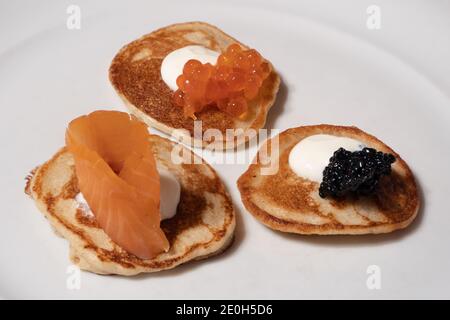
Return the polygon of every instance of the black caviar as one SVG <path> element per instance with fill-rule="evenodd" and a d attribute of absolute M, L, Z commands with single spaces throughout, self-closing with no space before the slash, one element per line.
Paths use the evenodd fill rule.
<path fill-rule="evenodd" d="M 360 151 L 350 152 L 341 147 L 332 156 L 329 163 L 323 172 L 323 179 L 319 189 L 319 195 L 323 198 L 330 196 L 335 197 L 341 197 L 349 193 L 354 193 L 358 195 L 368 195 L 374 192 L 378 185 L 379 178 L 383 175 L 387 175 L 391 173 L 391 164 L 395 162 L 395 157 L 391 154 L 384 153 L 371 148 L 364 148 Z"/>

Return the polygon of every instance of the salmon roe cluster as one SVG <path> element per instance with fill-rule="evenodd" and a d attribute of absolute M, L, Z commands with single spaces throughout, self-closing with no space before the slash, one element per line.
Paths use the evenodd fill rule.
<path fill-rule="evenodd" d="M 184 65 L 183 72 L 177 79 L 177 85 L 179 89 L 174 93 L 174 100 L 175 104 L 183 108 L 185 116 L 195 118 L 195 113 L 201 111 L 209 106 L 215 106 L 220 110 L 233 117 L 244 116 L 248 109 L 248 102 L 256 97 L 263 82 L 271 72 L 271 68 L 268 62 L 264 60 L 258 52 L 254 49 L 244 50 L 237 44 L 232 44 L 218 57 L 217 64 L 213 66 L 209 63 L 203 64 L 197 60 L 190 60 Z"/>

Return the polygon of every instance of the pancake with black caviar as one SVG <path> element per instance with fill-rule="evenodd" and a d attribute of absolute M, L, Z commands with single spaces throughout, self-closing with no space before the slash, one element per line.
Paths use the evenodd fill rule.
<path fill-rule="evenodd" d="M 258 220 L 270 228 L 284 232 L 321 235 L 386 233 L 407 227 L 417 215 L 420 205 L 419 194 L 413 174 L 405 161 L 393 150 L 375 137 L 355 127 L 350 127 L 327 125 L 316 125 L 288 129 L 273 139 L 267 140 L 261 148 L 254 162 L 240 178 L 237 183 L 245 208 Z M 292 151 L 301 142 L 314 136 L 322 143 L 331 137 L 350 139 L 364 145 L 364 149 L 352 152 L 345 150 L 336 151 L 323 172 L 322 182 L 311 180 L 296 173 L 290 163 L 299 159 L 290 160 Z M 278 161 L 278 170 L 271 174 L 261 174 L 261 170 L 269 162 Z M 316 161 L 315 155 L 307 154 L 301 149 L 294 157 L 309 156 Z M 269 150 L 275 143 L 279 152 L 262 153 L 261 150 Z M 374 175 L 379 168 L 383 170 L 382 174 Z M 341 171 L 345 173 L 345 179 L 338 175 Z M 307 149 L 304 143 L 303 150 Z"/>
<path fill-rule="evenodd" d="M 267 114 L 274 101 L 281 81 L 272 64 L 256 52 L 212 25 L 201 22 L 189 22 L 171 25 L 152 32 L 124 46 L 113 59 L 109 72 L 110 81 L 118 94 L 132 113 L 149 125 L 171 135 L 176 129 L 178 138 L 187 144 L 204 147 L 213 146 L 217 149 L 230 149 L 251 139 L 256 131 L 264 126 Z M 203 90 L 200 99 L 188 99 L 189 92 L 174 87 L 170 88 L 161 76 L 161 66 L 168 55 L 178 50 L 193 45 L 203 47 L 223 55 L 237 48 L 242 51 L 234 59 L 217 58 L 217 65 L 208 64 L 210 76 L 203 86 L 199 83 L 197 92 Z M 224 79 L 220 78 L 224 69 L 217 66 L 225 60 L 232 66 L 225 73 Z M 194 134 L 194 119 L 202 121 L 200 136 Z M 209 129 L 219 130 L 220 135 L 204 137 L 203 134 Z M 179 91 L 185 94 L 180 106 L 176 103 L 175 94 Z M 249 82 L 258 83 L 255 87 L 244 87 Z M 226 135 L 227 129 L 234 129 L 233 135 Z M 237 59 L 242 59 L 243 67 L 239 67 Z M 258 61 L 249 63 L 256 56 Z M 187 111 L 190 106 L 195 112 Z M 258 71 L 260 76 L 253 77 Z M 256 63 L 256 67 L 250 67 Z"/>

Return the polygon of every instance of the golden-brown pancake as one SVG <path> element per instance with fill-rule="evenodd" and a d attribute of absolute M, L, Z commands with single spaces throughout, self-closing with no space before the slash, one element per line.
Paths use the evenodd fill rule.
<path fill-rule="evenodd" d="M 169 251 L 149 260 L 143 260 L 127 252 L 112 241 L 99 226 L 93 216 L 86 215 L 74 199 L 79 191 L 74 166 L 73 156 L 64 148 L 59 151 L 48 161 L 33 171 L 29 177 L 25 191 L 31 196 L 57 233 L 67 239 L 70 245 L 70 259 L 82 269 L 101 274 L 117 274 L 129 276 L 145 272 L 153 272 L 172 268 L 191 260 L 201 259 L 222 252 L 232 243 L 235 226 L 235 214 L 231 200 L 216 172 L 204 161 L 190 151 L 180 145 L 158 136 L 151 135 L 152 149 L 158 166 L 168 170 L 176 176 L 181 186 L 181 195 L 176 214 L 173 218 L 161 221 L 161 226 L 170 244 Z M 172 152 L 176 146 L 186 155 L 182 163 L 172 161 Z"/>
<path fill-rule="evenodd" d="M 279 154 L 273 153 L 269 154 L 267 159 L 259 150 L 256 160 L 240 178 L 237 183 L 245 207 L 254 217 L 267 226 L 273 229 L 291 233 L 328 235 L 333 234 L 354 234 L 385 233 L 406 227 L 413 221 L 417 214 L 420 203 L 418 192 L 414 177 L 409 167 L 401 157 L 385 144 L 376 138 L 355 127 L 350 127 L 326 125 L 316 125 L 289 129 L 283 132 L 277 137 L 278 141 L 270 139 L 260 149 L 265 149 L 267 145 L 278 143 L 279 147 Z M 288 160 L 291 149 L 304 138 L 316 134 L 325 134 L 348 137 L 361 141 L 367 146 L 395 156 L 396 161 L 392 166 L 392 174 L 380 178 L 379 187 L 373 195 L 364 197 L 348 196 L 341 199 L 323 198 L 319 197 L 319 183 L 302 178 L 292 171 L 289 165 Z M 278 162 L 278 171 L 272 175 L 261 175 L 261 169 L 268 159 Z"/>
<path fill-rule="evenodd" d="M 162 61 L 170 52 L 188 45 L 201 45 L 213 50 L 223 52 L 231 43 L 237 43 L 247 50 L 249 48 L 211 24 L 200 22 L 189 22 L 172 25 L 159 29 L 132 42 L 123 47 L 114 58 L 110 66 L 109 77 L 114 88 L 131 112 L 150 126 L 171 135 L 174 129 L 183 130 L 181 137 L 186 144 L 194 145 L 195 140 L 199 140 L 198 137 L 194 137 L 194 119 L 184 117 L 183 109 L 173 104 L 173 92 L 162 79 L 160 70 Z M 215 141 L 214 148 L 219 149 L 235 148 L 239 144 L 249 140 L 253 136 L 250 129 L 258 130 L 264 126 L 267 114 L 274 102 L 281 80 L 272 65 L 272 72 L 264 82 L 257 97 L 249 103 L 249 111 L 244 119 L 233 118 L 214 107 L 208 108 L 196 114 L 197 119 L 202 121 L 202 133 L 209 129 L 218 129 L 222 134 L 222 141 Z M 226 137 L 226 129 L 238 129 L 239 127 L 244 131 L 238 137 Z M 204 141 L 200 139 L 195 146 L 211 146 L 211 141 Z M 236 143 L 225 144 L 228 139 Z"/>

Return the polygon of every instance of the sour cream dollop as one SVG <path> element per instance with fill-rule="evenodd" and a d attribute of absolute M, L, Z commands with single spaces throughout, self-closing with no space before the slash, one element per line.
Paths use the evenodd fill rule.
<path fill-rule="evenodd" d="M 322 182 L 323 176 L 323 172 L 334 152 L 341 147 L 352 152 L 362 150 L 365 146 L 362 142 L 351 138 L 334 136 L 325 134 L 319 134 L 306 137 L 294 146 L 289 155 L 289 165 L 294 172 L 299 176 L 306 179 L 317 182 Z"/>
<path fill-rule="evenodd" d="M 183 68 L 186 62 L 192 59 L 197 60 L 204 64 L 209 63 L 215 65 L 220 54 L 220 53 L 199 45 L 189 45 L 173 51 L 166 56 L 163 60 L 161 66 L 161 76 L 163 80 L 168 86 L 171 90 L 176 91 L 178 88 L 176 81 L 179 75 L 183 74 Z"/>
<path fill-rule="evenodd" d="M 180 199 L 181 188 L 177 178 L 169 170 L 159 167 L 157 169 L 159 173 L 160 179 L 160 208 L 161 220 L 169 219 L 175 216 L 177 211 L 177 207 Z M 81 192 L 76 195 L 75 200 L 83 211 L 85 215 L 90 217 L 94 217 L 94 216 L 87 202 Z"/>
<path fill-rule="evenodd" d="M 177 211 L 177 207 L 180 199 L 181 188 L 178 180 L 173 173 L 168 170 L 158 167 L 158 170 L 160 178 L 160 204 L 161 220 L 169 219 L 175 216 Z"/>

